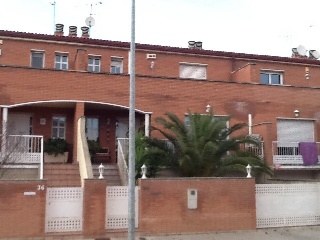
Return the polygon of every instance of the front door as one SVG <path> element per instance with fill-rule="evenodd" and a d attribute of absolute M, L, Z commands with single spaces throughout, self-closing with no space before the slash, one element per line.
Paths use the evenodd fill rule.
<path fill-rule="evenodd" d="M 23 114 L 13 113 L 8 115 L 8 118 L 7 131 L 9 135 L 31 135 L 32 133 L 32 116 L 29 114 Z"/>

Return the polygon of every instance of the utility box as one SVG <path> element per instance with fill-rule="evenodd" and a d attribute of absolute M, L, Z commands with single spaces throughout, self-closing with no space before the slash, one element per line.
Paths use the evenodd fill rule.
<path fill-rule="evenodd" d="M 198 196 L 197 191 L 197 189 L 188 189 L 187 195 L 188 201 L 188 209 L 197 209 L 197 203 L 198 199 L 197 194 Z"/>

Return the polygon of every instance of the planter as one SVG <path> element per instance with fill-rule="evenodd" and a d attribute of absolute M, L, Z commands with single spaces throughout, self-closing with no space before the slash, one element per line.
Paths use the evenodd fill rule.
<path fill-rule="evenodd" d="M 63 153 L 65 154 L 56 154 L 58 155 L 52 154 L 44 153 L 44 162 L 47 163 L 66 163 L 68 159 L 68 152 Z"/>

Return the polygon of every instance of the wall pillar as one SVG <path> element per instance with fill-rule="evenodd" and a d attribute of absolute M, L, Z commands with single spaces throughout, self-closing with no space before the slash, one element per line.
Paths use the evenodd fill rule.
<path fill-rule="evenodd" d="M 83 236 L 88 237 L 95 237 L 104 236 L 105 231 L 106 219 L 106 190 L 107 184 L 106 180 L 102 179 L 85 179 L 84 184 L 84 189 L 83 212 Z"/>

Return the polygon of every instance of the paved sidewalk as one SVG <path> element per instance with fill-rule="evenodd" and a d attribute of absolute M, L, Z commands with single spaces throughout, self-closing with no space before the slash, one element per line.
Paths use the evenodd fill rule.
<path fill-rule="evenodd" d="M 203 234 L 174 235 L 158 236 L 146 236 L 136 237 L 136 240 L 320 240 L 320 226 L 312 226 L 310 227 L 302 227 L 282 228 L 278 228 L 260 229 L 252 231 L 244 231 L 226 232 L 222 232 Z M 111 238 L 111 240 L 127 240 L 127 238 Z"/>

